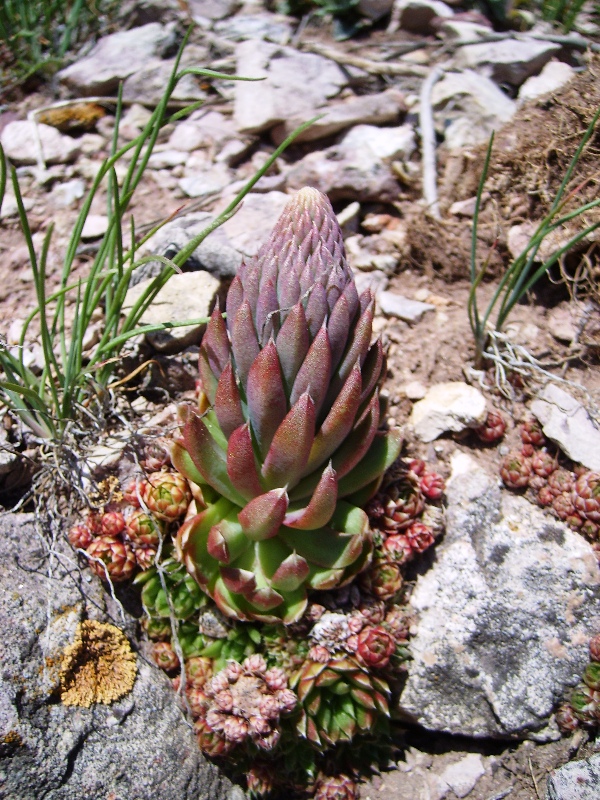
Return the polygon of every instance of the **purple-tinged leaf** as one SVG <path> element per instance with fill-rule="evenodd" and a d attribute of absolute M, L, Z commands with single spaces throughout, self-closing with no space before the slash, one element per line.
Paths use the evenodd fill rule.
<path fill-rule="evenodd" d="M 284 592 L 292 591 L 298 589 L 304 582 L 309 572 L 309 566 L 305 559 L 293 552 L 290 556 L 283 560 L 271 579 L 271 583 L 274 588 Z"/>
<path fill-rule="evenodd" d="M 253 319 L 250 304 L 245 299 L 237 313 L 231 327 L 231 346 L 236 374 L 240 379 L 243 387 L 246 387 L 249 370 L 260 350 Z"/>
<path fill-rule="evenodd" d="M 315 413 L 318 417 L 331 377 L 331 351 L 327 329 L 323 326 L 319 331 L 312 343 L 294 382 L 290 398 L 290 403 L 295 404 L 303 393 L 308 391 L 314 403 Z"/>
<path fill-rule="evenodd" d="M 257 589 L 245 592 L 244 595 L 249 602 L 259 611 L 270 611 L 281 605 L 284 601 L 284 597 L 279 593 L 273 589 L 268 587 Z"/>
<path fill-rule="evenodd" d="M 311 340 L 315 338 L 327 317 L 329 309 L 328 308 L 326 295 L 324 287 L 320 283 L 316 283 L 311 288 L 306 305 L 306 315 L 307 323 Z"/>
<path fill-rule="evenodd" d="M 354 425 L 362 394 L 362 379 L 360 367 L 357 361 L 323 423 L 317 432 L 306 467 L 305 474 L 311 472 L 327 460 L 343 442 L 350 433 Z"/>
<path fill-rule="evenodd" d="M 263 493 L 263 489 L 261 484 L 257 467 L 248 422 L 233 431 L 228 441 L 227 458 L 227 472 L 233 486 L 246 501 Z"/>
<path fill-rule="evenodd" d="M 239 505 L 244 505 L 245 499 L 234 488 L 227 473 L 225 452 L 219 447 L 201 418 L 194 414 L 190 414 L 183 428 L 183 440 L 186 448 L 194 464 L 206 482 L 224 497 Z"/>
<path fill-rule="evenodd" d="M 293 510 L 288 510 L 283 522 L 285 526 L 303 530 L 312 530 L 328 525 L 335 510 L 337 499 L 337 475 L 330 463 L 324 470 L 317 486 L 313 493 L 307 506 Z"/>
<path fill-rule="evenodd" d="M 278 298 L 274 284 L 271 280 L 261 281 L 260 293 L 257 302 L 256 315 L 256 329 L 260 345 L 264 347 L 271 337 L 275 326 L 279 327 L 279 319 L 275 319 L 279 306 Z"/>
<path fill-rule="evenodd" d="M 341 358 L 346 347 L 350 326 L 350 316 L 347 298 L 343 294 L 336 303 L 328 319 L 327 326 L 330 342 L 332 354 L 332 370 L 335 370 Z"/>
<path fill-rule="evenodd" d="M 215 581 L 213 591 L 210 593 L 221 612 L 228 617 L 244 621 L 250 621 L 252 618 L 245 608 L 242 610 L 242 604 L 227 587 L 223 579 L 220 577 Z"/>
<path fill-rule="evenodd" d="M 239 269 L 237 275 L 233 278 L 228 291 L 226 299 L 226 310 L 227 318 L 226 323 L 229 331 L 231 331 L 233 321 L 244 299 L 244 292 L 241 278 L 243 273 L 243 263 Z"/>
<path fill-rule="evenodd" d="M 360 400 L 361 404 L 370 397 L 371 393 L 377 385 L 385 371 L 386 361 L 383 350 L 381 339 L 377 339 L 369 349 L 361 370 L 363 382 L 363 388 Z"/>
<path fill-rule="evenodd" d="M 252 430 L 256 439 L 260 455 L 264 459 L 269 449 L 274 435 L 287 413 L 287 401 L 283 384 L 280 366 L 275 345 L 272 341 L 258 353 L 249 370 L 246 391 L 249 418 Z"/>
<path fill-rule="evenodd" d="M 362 366 L 369 349 L 372 331 L 372 324 L 374 313 L 374 300 L 371 304 L 359 318 L 353 331 L 351 332 L 346 350 L 335 373 L 332 378 L 327 403 L 332 403 L 358 359 Z"/>
<path fill-rule="evenodd" d="M 212 405 L 214 398 L 218 379 L 229 360 L 230 348 L 226 325 L 222 314 L 217 305 L 210 318 L 200 347 L 199 358 L 199 371 L 203 389 Z"/>
<path fill-rule="evenodd" d="M 287 492 L 282 488 L 272 490 L 249 501 L 238 514 L 238 520 L 245 536 L 254 541 L 260 541 L 271 538 L 277 535 L 283 522 L 289 503 Z"/>
<path fill-rule="evenodd" d="M 223 370 L 219 379 L 214 400 L 214 410 L 224 436 L 228 439 L 233 431 L 240 426 L 244 424 L 244 418 L 242 410 L 241 400 L 232 366 L 230 360 Z"/>
<path fill-rule="evenodd" d="M 212 527 L 208 533 L 207 544 L 207 551 L 214 558 L 223 564 L 229 564 L 236 560 L 249 547 L 249 543 L 237 519 L 237 515 L 235 512 Z"/>
<path fill-rule="evenodd" d="M 313 401 L 308 393 L 302 394 L 278 427 L 274 435 L 262 468 L 262 474 L 266 487 L 293 487 L 297 482 L 304 471 L 314 438 L 315 422 L 315 409 Z"/>
<path fill-rule="evenodd" d="M 301 303 L 296 303 L 289 312 L 276 338 L 276 345 L 287 395 L 291 393 L 293 383 L 308 351 L 310 343 L 304 308 Z"/>
<path fill-rule="evenodd" d="M 340 497 L 345 497 L 354 493 L 373 482 L 376 478 L 381 477 L 398 456 L 402 445 L 402 437 L 399 429 L 394 429 L 385 433 L 381 433 L 374 437 L 368 452 L 357 466 L 340 481 L 338 491 Z"/>
<path fill-rule="evenodd" d="M 254 575 L 251 571 L 234 567 L 223 566 L 220 571 L 222 579 L 227 589 L 235 594 L 240 594 L 247 596 L 254 591 L 256 587 L 256 583 Z"/>
<path fill-rule="evenodd" d="M 309 577 L 306 584 L 312 589 L 320 591 L 328 591 L 339 586 L 344 574 L 344 569 L 323 568 L 312 566 Z"/>
<path fill-rule="evenodd" d="M 361 422 L 345 440 L 332 457 L 333 464 L 338 474 L 338 482 L 357 465 L 368 451 L 378 429 L 380 417 L 379 410 L 379 397 L 377 391 L 371 401 Z"/>

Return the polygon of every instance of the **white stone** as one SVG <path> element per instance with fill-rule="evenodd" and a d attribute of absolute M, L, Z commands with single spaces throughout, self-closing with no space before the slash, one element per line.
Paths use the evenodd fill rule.
<path fill-rule="evenodd" d="M 63 183 L 55 185 L 52 191 L 52 198 L 54 203 L 61 208 L 68 208 L 77 200 L 81 199 L 84 195 L 85 191 L 85 182 L 81 179 L 73 179 Z"/>
<path fill-rule="evenodd" d="M 453 792 L 461 799 L 470 793 L 475 786 L 477 782 L 485 773 L 485 769 L 482 757 L 477 753 L 469 753 L 459 761 L 448 766 L 440 775 L 442 781 L 449 785 Z"/>
<path fill-rule="evenodd" d="M 447 382 L 438 384 L 430 388 L 424 398 L 414 405 L 409 422 L 418 438 L 422 441 L 427 442 L 433 441 L 445 432 L 460 432 L 471 427 L 476 427 L 484 421 L 486 414 L 486 400 L 480 391 L 474 387 L 462 382 Z"/>
<path fill-rule="evenodd" d="M 493 80 L 499 83 L 508 83 L 515 86 L 520 86 L 527 78 L 540 72 L 543 67 L 560 49 L 560 45 L 537 39 L 506 39 L 502 41 L 478 43 L 461 47 L 455 55 L 455 66 L 471 69 L 485 69 Z"/>
<path fill-rule="evenodd" d="M 153 169 L 168 169 L 185 164 L 188 157 L 186 153 L 173 149 L 167 149 L 160 151 L 155 151 L 150 157 L 148 161 L 148 166 Z"/>
<path fill-rule="evenodd" d="M 2 205 L 0 209 L 0 219 L 12 217 L 18 215 L 18 207 L 16 197 L 12 192 L 6 191 L 2 201 Z M 26 211 L 31 210 L 36 202 L 32 198 L 22 197 L 23 205 Z"/>
<path fill-rule="evenodd" d="M 199 271 L 172 275 L 140 319 L 140 326 L 180 322 L 188 320 L 208 318 L 212 310 L 221 284 L 214 276 L 204 271 Z M 190 345 L 199 343 L 205 328 L 205 322 L 200 322 L 190 326 L 173 328 L 145 335 L 148 340 L 156 350 L 165 353 L 179 352 Z M 127 292 L 123 309 L 124 313 L 131 309 L 140 296 L 145 292 L 152 280 L 151 278 L 137 284 Z"/>
<path fill-rule="evenodd" d="M 518 95 L 519 102 L 531 100 L 549 93 L 553 93 L 569 82 L 576 73 L 572 67 L 564 62 L 552 60 L 546 64 L 539 75 L 528 78 L 520 88 Z"/>
<path fill-rule="evenodd" d="M 591 418 L 583 405 L 553 382 L 549 382 L 541 391 L 538 398 L 531 405 L 531 411 L 542 424 L 544 433 L 550 439 L 570 458 L 591 470 L 600 471 L 600 430 Z"/>
<path fill-rule="evenodd" d="M 124 80 L 135 72 L 139 71 L 149 60 L 160 55 L 168 45 L 174 43 L 174 29 L 154 22 L 130 30 L 120 31 L 101 38 L 87 55 L 59 72 L 58 77 L 60 81 L 70 88 L 85 95 L 108 94 L 118 86 L 119 81 Z"/>
<path fill-rule="evenodd" d="M 394 316 L 408 322 L 418 322 L 426 312 L 435 310 L 435 306 L 415 300 L 410 299 L 390 291 L 383 291 L 378 294 L 377 299 L 382 312 L 390 316 Z"/>
<path fill-rule="evenodd" d="M 464 21 L 460 21 L 451 18 L 443 20 L 439 26 L 438 30 L 455 44 L 466 44 L 475 43 L 489 36 L 491 28 L 484 25 L 476 23 Z"/>
<path fill-rule="evenodd" d="M 547 800 L 598 800 L 600 783 L 600 754 L 595 754 L 588 758 L 572 761 L 550 773 L 547 785 Z"/>
<path fill-rule="evenodd" d="M 234 117 L 240 131 L 259 132 L 268 129 L 290 117 L 310 114 L 314 109 L 325 105 L 328 100 L 338 94 L 347 83 L 347 79 L 342 70 L 336 63 L 315 54 L 299 52 L 293 49 L 255 40 L 240 42 L 236 49 L 237 73 L 249 77 L 266 79 L 255 82 L 238 81 L 235 85 L 235 100 Z"/>
<path fill-rule="evenodd" d="M 93 240 L 101 237 L 108 231 L 109 221 L 107 216 L 95 214 L 89 214 L 86 219 L 82 231 L 81 236 L 82 240 Z"/>
<path fill-rule="evenodd" d="M 225 164 L 220 163 L 208 168 L 192 176 L 187 176 L 179 180 L 178 185 L 188 196 L 193 198 L 206 197 L 219 193 L 228 186 L 232 179 L 231 173 Z"/>
<path fill-rule="evenodd" d="M 9 122 L 2 131 L 0 138 L 7 157 L 16 165 L 29 165 L 37 163 L 40 153 L 47 164 L 67 163 L 75 159 L 79 152 L 78 142 L 69 136 L 61 134 L 55 127 L 27 120 Z M 39 136 L 40 150 L 37 139 L 36 132 Z"/>

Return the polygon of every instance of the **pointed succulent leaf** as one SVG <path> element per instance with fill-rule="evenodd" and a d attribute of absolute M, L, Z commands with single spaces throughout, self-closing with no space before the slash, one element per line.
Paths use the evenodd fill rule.
<path fill-rule="evenodd" d="M 402 443 L 402 436 L 399 428 L 375 437 L 367 454 L 360 463 L 349 473 L 339 481 L 338 490 L 340 498 L 351 495 L 370 483 L 375 478 L 383 475 L 384 473 L 398 457 Z"/>
<path fill-rule="evenodd" d="M 248 547 L 249 543 L 237 518 L 237 514 L 234 510 L 227 517 L 211 527 L 208 534 L 207 543 L 207 550 L 212 557 L 224 564 L 230 564 L 238 558 Z"/>
<path fill-rule="evenodd" d="M 346 296 L 342 295 L 335 304 L 327 323 L 332 355 L 332 369 L 335 370 L 339 363 L 347 344 L 348 336 L 350 328 L 350 310 Z"/>
<path fill-rule="evenodd" d="M 282 595 L 274 589 L 270 587 L 264 587 L 247 593 L 246 597 L 250 603 L 262 612 L 271 611 L 282 605 L 284 599 Z"/>
<path fill-rule="evenodd" d="M 229 330 L 231 330 L 231 325 L 244 299 L 244 292 L 241 277 L 243 273 L 243 265 L 241 265 L 236 275 L 233 279 L 229 287 L 226 300 L 226 323 Z"/>
<path fill-rule="evenodd" d="M 361 404 L 366 400 L 370 398 L 371 394 L 379 382 L 385 370 L 385 359 L 381 339 L 377 339 L 375 343 L 370 347 L 362 367 L 362 373 L 363 387 L 360 399 Z"/>
<path fill-rule="evenodd" d="M 288 509 L 283 524 L 289 527 L 306 530 L 315 529 L 327 525 L 334 513 L 337 501 L 337 474 L 330 463 L 324 470 L 307 506 L 303 506 Z"/>
<path fill-rule="evenodd" d="M 339 586 L 344 576 L 344 569 L 339 569 L 327 568 L 310 565 L 310 571 L 307 581 L 307 585 L 311 588 L 318 591 L 328 591 Z"/>
<path fill-rule="evenodd" d="M 209 320 L 202 342 L 199 355 L 199 370 L 203 388 L 211 403 L 214 402 L 214 392 L 221 373 L 228 361 L 230 352 L 230 348 L 226 325 L 220 309 L 216 306 Z"/>
<path fill-rule="evenodd" d="M 190 414 L 183 430 L 183 437 L 186 448 L 194 464 L 206 482 L 214 488 L 222 495 L 237 504 L 243 505 L 244 499 L 233 487 L 227 473 L 225 453 L 217 444 L 209 432 L 207 427 L 201 418 L 194 414 Z"/>
<path fill-rule="evenodd" d="M 372 331 L 372 324 L 374 313 L 374 300 L 372 300 L 364 313 L 359 317 L 356 325 L 351 333 L 346 350 L 332 379 L 327 401 L 328 404 L 332 403 L 351 370 L 358 359 L 362 366 L 369 348 Z"/>
<path fill-rule="evenodd" d="M 230 359 L 222 372 L 216 389 L 214 401 L 214 410 L 220 427 L 225 437 L 228 439 L 236 428 L 244 424 L 245 420 L 243 414 L 240 395 Z"/>
<path fill-rule="evenodd" d="M 271 584 L 274 588 L 286 593 L 297 589 L 304 584 L 309 572 L 309 567 L 307 561 L 297 553 L 293 553 L 283 560 L 271 578 Z"/>
<path fill-rule="evenodd" d="M 278 427 L 274 435 L 263 465 L 262 473 L 266 486 L 271 487 L 294 486 L 298 481 L 304 470 L 314 438 L 315 422 L 315 408 L 312 398 L 305 392 L 294 405 Z"/>
<path fill-rule="evenodd" d="M 272 280 L 261 281 L 260 292 L 257 303 L 256 316 L 256 328 L 259 342 L 263 348 L 272 336 L 275 324 L 279 329 L 279 319 L 276 318 L 279 307 L 278 299 L 275 287 Z"/>
<path fill-rule="evenodd" d="M 289 502 L 287 493 L 285 489 L 279 488 L 258 496 L 248 502 L 238 514 L 238 519 L 245 536 L 254 541 L 258 541 L 271 538 L 277 535 L 282 524 Z"/>
<path fill-rule="evenodd" d="M 260 495 L 263 491 L 259 477 L 248 422 L 233 431 L 229 439 L 227 451 L 227 474 L 234 488 L 247 500 Z"/>
<path fill-rule="evenodd" d="M 334 568 L 343 569 L 354 561 L 362 551 L 364 536 L 360 534 L 344 534 L 329 528 L 323 528 L 312 531 L 297 531 L 287 528 L 282 528 L 281 538 L 290 548 L 306 558 L 309 563 L 328 568 Z"/>
<path fill-rule="evenodd" d="M 250 424 L 255 437 L 261 457 L 265 459 L 275 433 L 287 413 L 287 402 L 283 385 L 280 367 L 275 345 L 271 340 L 265 348 L 260 351 L 249 370 L 246 391 Z"/>
<path fill-rule="evenodd" d="M 310 291 L 306 307 L 306 316 L 310 337 L 314 339 L 326 320 L 328 308 L 326 292 L 324 286 L 320 283 L 314 283 Z"/>
<path fill-rule="evenodd" d="M 295 404 L 303 393 L 308 391 L 314 401 L 315 412 L 318 416 L 326 394 L 331 375 L 331 351 L 327 329 L 323 326 L 318 332 L 311 345 L 294 382 L 290 398 L 290 404 Z"/>
<path fill-rule="evenodd" d="M 221 576 L 225 585 L 232 593 L 237 594 L 248 595 L 255 591 L 256 585 L 255 576 L 251 571 L 235 567 L 225 566 L 220 569 Z"/>
<path fill-rule="evenodd" d="M 277 335 L 276 346 L 282 372 L 286 393 L 290 394 L 294 381 L 308 351 L 310 343 L 304 308 L 300 302 L 291 308 Z"/>
<path fill-rule="evenodd" d="M 352 429 L 360 403 L 362 388 L 362 380 L 359 362 L 357 361 L 316 435 L 304 474 L 311 472 L 326 461 L 342 443 Z"/>
<path fill-rule="evenodd" d="M 200 486 L 205 485 L 205 479 L 194 463 L 188 451 L 181 441 L 174 441 L 170 448 L 170 454 L 171 462 L 177 471 L 187 478 L 187 480 Z"/>
<path fill-rule="evenodd" d="M 231 327 L 231 346 L 236 374 L 239 378 L 243 387 L 246 387 L 249 371 L 260 350 L 250 305 L 246 299 L 237 311 Z"/>

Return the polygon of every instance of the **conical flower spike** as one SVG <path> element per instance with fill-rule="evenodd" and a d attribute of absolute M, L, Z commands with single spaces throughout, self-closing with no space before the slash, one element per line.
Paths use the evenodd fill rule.
<path fill-rule="evenodd" d="M 295 622 L 304 612 L 309 589 L 331 589 L 346 583 L 368 565 L 373 542 L 365 514 L 354 502 L 362 504 L 377 490 L 383 472 L 399 456 L 400 438 L 396 431 L 380 432 L 379 387 L 386 366 L 381 342 L 371 343 L 374 301 L 368 290 L 359 298 L 345 255 L 341 230 L 327 197 L 308 187 L 290 199 L 269 240 L 253 258 L 242 264 L 230 287 L 226 304 L 226 321 L 218 309 L 213 313 L 200 349 L 201 384 L 211 406 L 200 415 L 188 413 L 181 440 L 173 447 L 172 462 L 200 491 L 201 500 L 179 531 L 176 543 L 178 555 L 194 578 L 227 615 L 243 620 Z M 330 739 L 349 739 L 353 727 L 341 706 Z M 319 730 L 312 717 L 306 722 L 307 730 Z"/>

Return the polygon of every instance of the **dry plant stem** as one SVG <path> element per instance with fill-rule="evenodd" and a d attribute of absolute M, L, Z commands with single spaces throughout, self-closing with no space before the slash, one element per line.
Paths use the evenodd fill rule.
<path fill-rule="evenodd" d="M 348 54 L 327 46 L 314 42 L 307 42 L 302 44 L 301 49 L 321 55 L 341 65 L 352 66 L 362 69 L 372 74 L 381 75 L 428 77 L 429 69 L 421 66 L 372 60 Z"/>
<path fill-rule="evenodd" d="M 422 156 L 423 190 L 424 198 L 427 210 L 435 220 L 441 219 L 437 193 L 436 170 L 436 149 L 435 132 L 431 102 L 431 92 L 434 85 L 444 73 L 439 66 L 432 70 L 421 86 L 419 116 Z"/>

